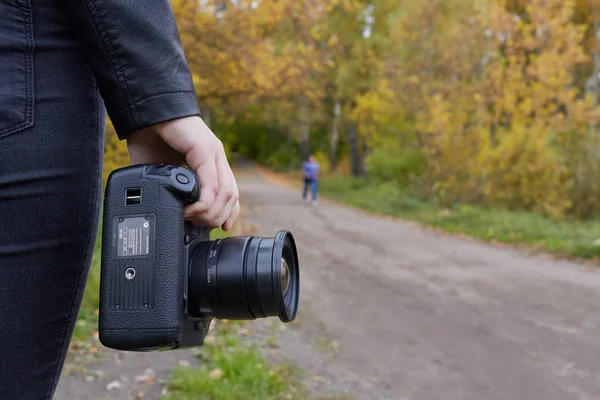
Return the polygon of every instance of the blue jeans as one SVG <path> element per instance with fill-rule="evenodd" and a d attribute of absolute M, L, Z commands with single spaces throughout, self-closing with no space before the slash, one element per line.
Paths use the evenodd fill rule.
<path fill-rule="evenodd" d="M 312 201 L 317 201 L 318 181 L 316 180 L 306 179 L 304 180 L 303 199 L 306 199 L 308 189 L 310 188 L 311 189 Z"/>
<path fill-rule="evenodd" d="M 81 55 L 76 37 L 57 0 L 14 0 L 0 3 L 0 160 L 0 399 L 52 399 L 61 371 L 82 299 L 97 233 L 100 205 L 105 110 L 89 66 Z"/>

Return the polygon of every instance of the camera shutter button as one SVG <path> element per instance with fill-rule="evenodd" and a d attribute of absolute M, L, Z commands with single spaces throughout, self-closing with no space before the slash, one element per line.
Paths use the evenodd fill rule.
<path fill-rule="evenodd" d="M 176 175 L 176 180 L 180 183 L 184 185 L 188 184 L 190 181 L 188 177 L 185 175 L 180 173 Z"/>

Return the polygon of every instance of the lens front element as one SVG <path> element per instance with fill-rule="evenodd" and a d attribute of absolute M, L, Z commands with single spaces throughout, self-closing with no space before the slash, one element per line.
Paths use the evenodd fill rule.
<path fill-rule="evenodd" d="M 289 288 L 290 278 L 290 274 L 289 267 L 287 261 L 283 258 L 281 258 L 281 281 L 282 295 L 285 296 Z"/>

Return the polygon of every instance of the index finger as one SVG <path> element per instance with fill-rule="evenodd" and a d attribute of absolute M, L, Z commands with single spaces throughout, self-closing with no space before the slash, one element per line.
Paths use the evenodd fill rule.
<path fill-rule="evenodd" d="M 198 201 L 186 207 L 185 213 L 185 217 L 187 217 L 204 213 L 210 209 L 214 202 L 218 187 L 217 169 L 215 160 L 211 158 L 211 160 L 202 164 L 197 168 L 196 173 L 197 174 L 200 186 L 200 197 Z"/>

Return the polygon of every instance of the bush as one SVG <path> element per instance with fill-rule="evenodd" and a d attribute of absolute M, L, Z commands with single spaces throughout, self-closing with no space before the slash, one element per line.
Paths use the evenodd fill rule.
<path fill-rule="evenodd" d="M 393 182 L 402 188 L 409 186 L 422 172 L 426 164 L 426 160 L 424 155 L 420 150 L 413 148 L 402 148 L 397 145 L 382 145 L 373 149 L 367 159 L 367 170 L 369 177 L 375 181 L 384 182 Z"/>
<path fill-rule="evenodd" d="M 523 210 L 536 211 L 557 218 L 563 217 L 572 204 L 569 198 L 571 182 L 567 165 L 559 150 L 548 146 L 542 135 L 532 127 L 526 127 L 514 126 L 511 132 L 506 132 L 502 141 L 495 147 L 488 146 L 480 151 L 477 172 L 480 176 L 484 198 L 489 205 Z"/>
<path fill-rule="evenodd" d="M 283 146 L 271 153 L 263 152 L 262 157 L 259 157 L 259 161 L 263 161 L 263 162 L 277 171 L 283 171 L 300 168 L 301 164 L 301 158 L 296 147 Z"/>

